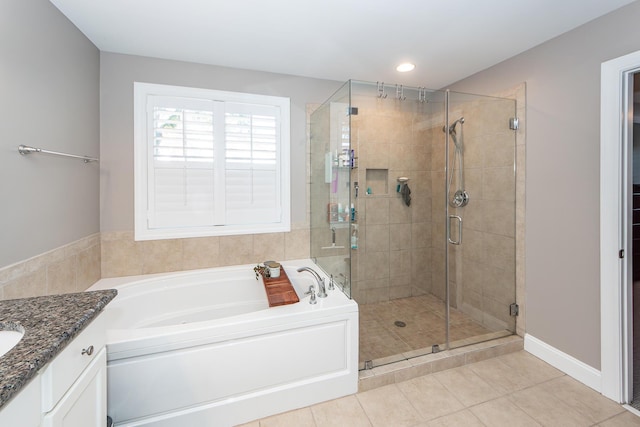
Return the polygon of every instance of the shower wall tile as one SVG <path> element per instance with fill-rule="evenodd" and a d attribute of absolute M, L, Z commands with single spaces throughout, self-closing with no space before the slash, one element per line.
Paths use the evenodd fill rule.
<path fill-rule="evenodd" d="M 368 253 L 374 252 L 378 252 L 383 251 L 388 252 L 390 247 L 390 225 L 368 225 L 366 232 L 366 245 Z"/>
<path fill-rule="evenodd" d="M 415 206 L 416 200 L 420 200 L 412 193 L 412 200 L 411 202 L 412 206 L 407 206 L 399 193 L 395 193 L 395 189 L 390 199 L 389 208 L 389 224 L 406 224 L 412 222 L 412 214 L 417 209 Z M 395 181 L 393 184 L 395 188 Z"/>
<path fill-rule="evenodd" d="M 472 262 L 476 262 L 482 264 L 486 263 L 486 254 L 484 242 L 485 233 L 478 231 L 465 228 L 463 232 L 464 234 L 464 246 L 462 249 L 463 263 Z"/>
<path fill-rule="evenodd" d="M 359 168 L 380 169 L 390 169 L 390 145 L 387 143 L 371 143 L 360 147 L 361 158 L 359 155 Z"/>
<path fill-rule="evenodd" d="M 412 216 L 411 217 L 411 222 L 432 222 L 432 198 L 423 194 L 425 193 L 418 193 L 414 196 L 412 191 L 411 212 Z"/>
<path fill-rule="evenodd" d="M 444 171 L 445 167 L 445 151 L 443 146 L 444 142 L 443 141 L 439 141 L 431 145 L 431 163 L 430 167 L 425 168 L 428 170 L 439 172 Z M 436 192 L 432 194 L 437 194 Z"/>
<path fill-rule="evenodd" d="M 366 210 L 366 225 L 389 224 L 390 219 L 389 204 L 389 199 L 385 198 L 369 197 L 365 196 Z"/>
<path fill-rule="evenodd" d="M 465 235 L 467 230 L 482 231 L 485 229 L 485 205 L 488 203 L 495 203 L 479 199 L 475 199 L 470 202 L 470 207 L 469 205 L 461 210 L 460 214 L 463 218 L 463 231 Z M 466 235 L 465 236 L 464 235 L 466 241 Z"/>
<path fill-rule="evenodd" d="M 391 279 L 392 286 L 395 285 L 401 285 L 399 277 L 410 278 L 412 277 L 412 250 L 395 250 L 390 252 L 390 263 L 389 272 Z"/>
<path fill-rule="evenodd" d="M 412 296 L 412 288 L 411 284 L 402 285 L 398 285 L 398 281 L 410 280 L 411 276 L 407 276 L 401 277 L 399 276 L 394 279 L 393 285 L 389 290 L 389 299 L 392 300 L 396 299 L 405 298 Z"/>
<path fill-rule="evenodd" d="M 431 177 L 431 171 L 427 170 L 422 170 L 416 169 L 406 175 L 411 175 L 410 187 L 413 196 L 414 193 L 416 197 L 423 199 L 431 199 L 432 194 Z"/>
<path fill-rule="evenodd" d="M 513 167 L 506 167 L 504 168 L 492 168 L 484 169 L 483 182 L 483 198 L 486 200 L 500 200 L 515 202 L 515 179 Z"/>
<path fill-rule="evenodd" d="M 424 135 L 429 135 L 429 133 L 419 133 L 417 140 L 419 142 L 412 144 L 412 157 L 408 163 L 407 163 L 413 171 L 430 171 L 432 166 L 433 146 L 429 142 L 428 136 L 421 136 Z"/>
<path fill-rule="evenodd" d="M 513 167 L 515 156 L 515 152 L 516 148 L 513 143 L 513 134 L 508 134 L 497 138 L 492 136 L 487 137 L 485 141 L 483 141 L 484 151 L 484 157 L 483 166 L 487 168 L 500 167 Z"/>
<path fill-rule="evenodd" d="M 502 303 L 506 312 L 508 312 L 508 306 L 515 301 L 515 291 L 513 284 L 515 281 L 515 271 L 512 269 L 504 269 L 489 266 L 484 269 L 485 278 L 482 291 L 483 295 Z"/>
<path fill-rule="evenodd" d="M 462 265 L 462 271 L 459 280 L 462 289 L 464 293 L 470 291 L 482 295 L 486 280 L 485 268 L 485 264 L 473 261 L 465 261 Z M 477 308 L 481 308 L 480 304 Z"/>
<path fill-rule="evenodd" d="M 386 301 L 390 300 L 389 299 L 390 291 L 388 286 L 369 290 L 366 291 L 366 303 L 369 304 Z"/>
<path fill-rule="evenodd" d="M 392 251 L 396 251 L 402 249 L 409 249 L 412 245 L 412 241 L 411 224 L 407 223 L 401 224 L 390 224 L 390 230 L 389 249 Z"/>
<path fill-rule="evenodd" d="M 394 143 L 389 145 L 389 151 L 388 153 L 389 157 L 388 168 L 396 170 L 407 169 L 411 163 L 414 155 L 413 150 L 413 144 L 407 143 Z"/>
<path fill-rule="evenodd" d="M 431 233 L 432 231 L 432 224 L 429 222 L 414 222 L 412 225 L 412 248 L 417 249 L 426 248 L 430 248 L 432 245 Z"/>
<path fill-rule="evenodd" d="M 94 234 L 21 262 L 0 269 L 0 298 L 5 299 L 21 298 L 54 294 L 59 293 L 83 291 L 97 281 L 101 275 L 100 271 L 101 243 L 99 234 Z"/>
<path fill-rule="evenodd" d="M 483 200 L 484 198 L 482 190 L 483 188 L 483 168 L 470 168 L 464 170 L 465 174 L 464 178 L 466 191 L 469 193 L 470 197 L 474 202 L 479 200 Z"/>
<path fill-rule="evenodd" d="M 486 232 L 509 237 L 515 237 L 516 228 L 515 225 L 515 207 L 513 202 L 501 201 L 483 201 L 480 206 L 480 210 L 482 214 L 483 222 L 483 228 Z"/>
<path fill-rule="evenodd" d="M 493 234 L 485 233 L 484 240 L 485 253 L 491 255 L 487 257 L 487 264 L 499 268 L 512 268 L 515 264 L 515 239 L 510 237 L 506 237 Z"/>
<path fill-rule="evenodd" d="M 368 251 L 363 263 L 364 271 L 361 271 L 361 277 L 365 280 L 374 280 L 386 278 L 388 282 L 389 275 L 390 252 L 374 252 Z"/>
<path fill-rule="evenodd" d="M 465 122 L 465 132 L 463 144 L 464 150 L 463 149 L 464 164 L 464 168 L 482 168 L 486 149 L 483 143 L 484 141 L 479 137 L 474 138 L 466 134 L 467 123 L 471 123 L 472 119 L 470 119 Z M 452 140 L 449 148 L 451 148 L 449 161 L 452 162 L 454 157 L 455 147 Z M 456 164 L 456 174 L 458 168 Z M 473 119 L 474 122 L 477 119 Z"/>

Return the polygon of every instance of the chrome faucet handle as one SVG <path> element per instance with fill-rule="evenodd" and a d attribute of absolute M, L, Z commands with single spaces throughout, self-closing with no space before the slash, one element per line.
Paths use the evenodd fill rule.
<path fill-rule="evenodd" d="M 321 298 L 325 298 L 328 296 L 326 292 L 326 288 L 325 283 L 326 285 L 325 278 L 323 277 L 321 277 L 319 283 L 320 286 L 319 287 L 318 297 Z"/>
<path fill-rule="evenodd" d="M 311 295 L 309 303 L 311 304 L 315 304 L 317 303 L 315 287 L 312 284 L 311 286 L 310 284 L 309 289 L 306 293 L 305 291 L 305 295 Z"/>
<path fill-rule="evenodd" d="M 335 288 L 334 279 L 332 273 L 330 276 L 330 281 L 328 287 L 329 290 L 334 290 Z"/>

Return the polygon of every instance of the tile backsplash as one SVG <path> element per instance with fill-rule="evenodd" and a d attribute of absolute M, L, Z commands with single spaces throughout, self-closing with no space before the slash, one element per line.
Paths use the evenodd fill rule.
<path fill-rule="evenodd" d="M 114 277 L 196 269 L 262 262 L 267 259 L 282 260 L 309 258 L 309 232 L 308 225 L 292 226 L 291 232 L 230 236 L 142 241 L 134 241 L 133 232 L 105 232 L 101 233 L 102 277 Z"/>
<path fill-rule="evenodd" d="M 291 232 L 234 236 L 175 239 L 135 242 L 131 231 L 97 233 L 34 257 L 0 269 L 0 299 L 12 299 L 84 291 L 101 278 L 147 274 L 262 262 L 267 259 L 284 260 L 309 258 L 309 225 L 294 225 Z"/>
<path fill-rule="evenodd" d="M 97 233 L 26 260 L 4 267 L 0 269 L 0 299 L 10 299 L 84 291 L 94 283 L 101 278 L 101 243 L 100 234 Z"/>

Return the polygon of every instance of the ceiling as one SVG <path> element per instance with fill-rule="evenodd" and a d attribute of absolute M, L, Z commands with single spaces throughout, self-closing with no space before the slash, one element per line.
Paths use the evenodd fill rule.
<path fill-rule="evenodd" d="M 441 88 L 491 66 L 633 1 L 627 0 L 321 0 L 168 0 L 50 0 L 102 51 L 154 57 L 343 81 L 352 79 Z M 395 66 L 402 61 L 410 61 L 417 65 L 414 71 L 402 74 L 395 71 Z"/>

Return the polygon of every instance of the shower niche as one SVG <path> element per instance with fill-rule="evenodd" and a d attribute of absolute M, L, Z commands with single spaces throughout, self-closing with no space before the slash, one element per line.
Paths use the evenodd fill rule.
<path fill-rule="evenodd" d="M 515 132 L 509 129 L 509 120 L 515 116 L 515 100 L 407 87 L 402 88 L 403 97 L 384 96 L 385 87 L 375 83 L 350 81 L 310 115 L 310 154 L 311 256 L 318 265 L 334 278 L 337 285 L 360 305 L 360 367 L 373 367 L 445 349 L 458 347 L 515 333 L 515 317 L 510 316 L 510 306 L 515 300 Z"/>
<path fill-rule="evenodd" d="M 367 168 L 365 173 L 366 181 L 366 196 L 377 195 L 387 195 L 388 191 L 389 181 L 388 182 L 389 173 L 388 169 L 369 169 Z"/>

